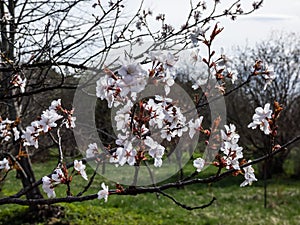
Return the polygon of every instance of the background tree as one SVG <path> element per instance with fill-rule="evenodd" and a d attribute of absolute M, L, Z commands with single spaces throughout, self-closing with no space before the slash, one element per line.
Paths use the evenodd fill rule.
<path fill-rule="evenodd" d="M 237 49 L 237 57 L 231 61 L 236 66 L 236 70 L 241 82 L 245 81 L 249 78 L 246 72 L 254 66 L 250 64 L 256 60 L 260 60 L 269 68 L 273 71 L 274 75 L 267 75 L 260 77 L 252 77 L 247 86 L 244 86 L 232 95 L 232 99 L 227 102 L 228 106 L 231 110 L 228 115 L 230 119 L 238 124 L 246 124 L 245 121 L 251 121 L 251 113 L 248 114 L 249 110 L 252 112 L 256 106 L 265 104 L 265 102 L 271 102 L 278 101 L 284 108 L 281 114 L 281 119 L 277 122 L 280 129 L 277 136 L 276 143 L 280 144 L 284 143 L 293 136 L 299 134 L 299 130 L 296 122 L 299 115 L 295 110 L 300 91 L 299 81 L 300 77 L 299 59 L 299 36 L 295 33 L 273 33 L 268 40 L 258 43 L 254 48 Z M 240 128 L 245 135 L 243 135 L 243 141 L 249 146 L 253 146 L 255 150 L 254 155 L 256 156 L 265 154 L 270 145 L 270 140 L 262 135 L 258 131 L 255 135 L 245 126 Z M 291 148 L 273 158 L 269 166 L 267 177 L 271 177 L 272 174 L 283 173 L 283 164 L 289 153 Z"/>

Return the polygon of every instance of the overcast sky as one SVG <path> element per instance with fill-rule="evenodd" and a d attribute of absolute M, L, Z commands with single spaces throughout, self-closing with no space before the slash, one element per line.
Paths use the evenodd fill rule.
<path fill-rule="evenodd" d="M 251 46 L 260 41 L 269 37 L 272 31 L 283 31 L 300 33 L 300 0 L 264 0 L 263 7 L 252 14 L 238 18 L 235 22 L 228 19 L 222 19 L 220 25 L 225 27 L 223 32 L 222 41 L 220 38 L 218 43 L 214 43 L 219 47 L 222 46 L 226 49 L 230 49 L 232 46 L 237 45 L 241 46 L 246 44 Z M 152 0 L 145 0 L 145 6 L 149 6 L 154 11 L 154 15 L 156 15 L 160 12 L 166 13 L 168 20 L 175 24 L 181 25 L 189 8 L 189 0 L 162 0 L 158 1 Z M 241 0 L 242 5 L 250 3 L 254 1 L 246 0 Z M 221 0 L 221 4 L 225 4 L 234 1 L 225 0 Z M 209 3 L 211 0 L 207 0 Z"/>

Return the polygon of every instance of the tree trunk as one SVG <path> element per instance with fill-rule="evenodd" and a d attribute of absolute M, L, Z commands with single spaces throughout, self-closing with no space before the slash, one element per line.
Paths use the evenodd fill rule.
<path fill-rule="evenodd" d="M 11 72 L 4 72 L 0 73 L 1 80 L 6 80 L 1 88 L 4 93 L 10 94 L 14 93 L 9 88 L 11 79 L 17 71 L 14 71 L 15 51 L 15 37 L 16 25 L 14 20 L 15 14 L 15 4 L 13 0 L 9 0 L 7 7 L 3 1 L 0 2 L 0 18 L 4 18 L 8 12 L 12 18 L 8 23 L 5 19 L 0 22 L 1 41 L 0 42 L 1 58 L 1 62 L 9 68 L 11 68 Z M 18 162 L 22 169 L 23 170 L 17 170 L 17 177 L 21 179 L 24 188 L 31 186 L 35 181 L 35 179 L 31 164 L 26 149 L 22 148 L 23 151 L 21 156 L 17 157 Z M 18 115 L 20 111 L 16 109 L 22 105 L 17 103 L 17 99 L 9 99 L 5 101 L 7 109 L 8 114 L 7 115 L 9 119 L 13 120 L 22 115 Z M 38 187 L 35 187 L 26 193 L 26 199 L 32 199 L 43 198 L 43 197 Z M 19 154 L 20 149 L 18 144 L 14 144 L 12 148 L 13 155 L 16 156 Z"/>

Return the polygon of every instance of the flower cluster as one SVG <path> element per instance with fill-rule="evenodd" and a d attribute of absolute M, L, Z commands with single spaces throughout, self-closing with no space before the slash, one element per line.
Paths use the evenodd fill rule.
<path fill-rule="evenodd" d="M 245 181 L 239 185 L 241 186 L 242 187 L 243 187 L 247 185 L 251 185 L 253 181 L 257 181 L 256 176 L 255 178 L 254 170 L 251 165 L 248 166 L 243 168 L 244 172 L 245 172 L 244 175 Z M 247 162 L 249 163 L 252 161 L 250 160 Z"/>
<path fill-rule="evenodd" d="M 51 177 L 45 176 L 42 179 L 42 183 L 43 181 L 42 187 L 44 191 L 47 195 L 50 198 L 54 197 L 55 199 L 56 195 L 54 188 L 58 185 L 66 182 L 67 178 L 63 172 L 60 168 L 57 168 L 51 175 Z"/>
<path fill-rule="evenodd" d="M 154 160 L 154 167 L 161 167 L 163 155 L 166 148 L 154 140 L 157 138 L 165 139 L 170 142 L 173 138 L 180 137 L 190 129 L 190 137 L 192 138 L 196 131 L 200 131 L 202 121 L 203 117 L 196 119 L 195 122 L 191 121 L 187 122 L 186 118 L 182 113 L 180 107 L 175 106 L 172 99 L 156 95 L 156 96 L 147 100 L 141 101 L 139 105 L 134 105 L 139 108 L 132 109 L 133 103 L 129 102 L 117 111 L 115 118 L 116 122 L 116 128 L 119 133 L 116 143 L 119 147 L 111 155 L 110 162 L 121 166 L 127 163 L 130 165 L 135 165 L 137 159 L 143 161 L 145 153 L 148 153 Z M 137 112 L 136 116 L 133 115 L 133 111 Z"/>
<path fill-rule="evenodd" d="M 221 149 L 221 152 L 225 155 L 220 159 L 222 164 L 222 165 L 226 167 L 226 169 L 233 169 L 237 171 L 237 173 L 235 174 L 242 173 L 241 170 L 240 166 L 246 162 L 243 158 L 243 148 L 238 145 L 239 138 L 240 138 L 239 134 L 236 133 L 236 128 L 234 124 L 230 124 L 229 126 L 225 124 L 225 131 L 221 129 L 221 137 L 223 141 Z M 247 185 L 251 185 L 253 181 L 258 181 L 255 177 L 254 170 L 251 166 L 244 167 L 243 169 L 245 173 L 244 172 L 245 181 L 239 186 L 243 187 Z M 251 160 L 247 161 L 251 162 Z"/>
<path fill-rule="evenodd" d="M 258 126 L 259 126 L 261 131 L 262 131 L 267 135 L 269 135 L 271 131 L 270 128 L 270 126 L 268 120 L 272 118 L 272 110 L 270 110 L 270 103 L 266 103 L 268 104 L 265 104 L 264 108 L 260 107 L 258 107 L 255 109 L 255 113 L 252 118 L 253 120 L 248 126 L 248 128 L 256 129 L 257 127 Z"/>
<path fill-rule="evenodd" d="M 239 134 L 236 133 L 236 128 L 234 124 L 230 124 L 229 126 L 225 124 L 225 131 L 221 129 L 221 136 L 223 141 L 222 143 L 221 152 L 225 155 L 221 158 L 223 159 L 227 169 L 232 169 L 239 170 L 240 168 L 239 164 L 240 166 L 239 159 L 243 159 L 243 151 L 242 153 L 243 148 L 238 145 L 239 138 L 240 138 Z"/>
<path fill-rule="evenodd" d="M 73 112 L 73 110 L 69 111 L 65 109 L 62 108 L 61 103 L 61 99 L 58 99 L 53 101 L 47 110 L 43 111 L 42 115 L 41 115 L 39 120 L 34 120 L 36 121 L 31 122 L 31 125 L 26 127 L 25 131 L 23 131 L 23 135 L 21 136 L 24 140 L 24 146 L 33 146 L 38 149 L 38 138 L 40 134 L 49 132 L 51 129 L 57 127 L 57 121 L 62 119 L 65 116 L 59 114 L 59 113 L 63 113 L 66 117 L 67 118 L 62 121 L 62 124 L 66 125 L 67 128 L 72 128 L 76 127 L 74 122 L 76 118 L 72 116 Z"/>
<path fill-rule="evenodd" d="M 3 138 L 3 141 L 8 141 L 10 140 L 12 136 L 14 136 L 14 140 L 18 140 L 19 138 L 20 132 L 15 125 L 16 125 L 16 121 L 13 121 L 6 118 L 5 120 L 2 119 L 0 115 L 0 138 Z"/>
<path fill-rule="evenodd" d="M 155 82 L 155 83 L 159 82 L 165 85 L 166 94 L 170 91 L 170 86 L 174 85 L 175 64 L 177 60 L 175 56 L 170 53 L 166 55 L 160 52 L 152 52 L 148 55 L 153 63 L 153 68 L 147 74 L 147 71 L 143 69 L 141 65 L 138 63 L 131 61 L 121 66 L 115 73 L 107 68 L 104 71 L 105 75 L 98 80 L 96 84 L 96 93 L 97 97 L 103 100 L 107 100 L 109 109 L 114 105 L 115 107 L 120 104 L 124 104 L 128 101 L 135 101 L 138 93 L 142 92 L 149 81 Z"/>
<path fill-rule="evenodd" d="M 106 75 L 102 77 L 97 81 L 96 94 L 98 98 L 107 100 L 109 108 L 111 108 L 113 104 L 116 106 L 124 102 L 129 99 L 135 100 L 136 94 L 142 91 L 147 83 L 147 79 L 146 81 L 147 74 L 145 70 L 143 70 L 140 64 L 133 62 L 127 65 L 124 65 L 118 70 L 116 74 L 109 70 L 110 69 L 105 69 Z"/>
<path fill-rule="evenodd" d="M 54 188 L 60 184 L 66 184 L 71 182 L 72 180 L 72 176 L 68 176 L 68 171 L 66 167 L 62 165 L 62 168 L 58 167 L 54 171 L 49 178 L 49 176 L 44 176 L 42 179 L 43 185 L 42 183 L 42 188 L 49 198 L 56 197 L 56 194 Z M 74 160 L 74 168 L 73 173 L 74 171 L 76 172 L 82 176 L 85 180 L 88 180 L 87 175 L 85 170 L 86 166 L 81 162 L 83 161 Z"/>
<path fill-rule="evenodd" d="M 119 107 L 116 113 L 115 119 L 116 123 L 116 129 L 118 133 L 116 143 L 117 147 L 111 151 L 110 163 L 122 166 L 126 163 L 130 165 L 134 165 L 147 158 L 146 154 L 153 158 L 155 167 L 161 167 L 162 163 L 162 159 L 166 148 L 157 142 L 157 138 L 171 141 L 173 138 L 180 137 L 190 129 L 190 137 L 192 138 L 197 131 L 200 131 L 203 117 L 196 119 L 195 122 L 191 121 L 187 121 L 186 117 L 182 114 L 181 110 L 172 99 L 167 97 L 170 92 L 170 88 L 174 83 L 174 79 L 176 72 L 175 65 L 178 59 L 170 53 L 166 54 L 158 51 L 149 53 L 149 58 L 152 62 L 152 66 L 148 74 L 139 64 L 131 62 L 123 66 L 115 73 L 105 68 L 106 75 L 97 81 L 96 94 L 99 98 L 107 100 L 109 107 Z M 158 83 L 163 84 L 166 96 L 157 95 L 149 98 L 140 100 L 138 103 L 134 103 L 138 94 L 146 87 L 147 83 L 157 85 Z M 90 145 L 86 153 L 87 157 L 93 157 L 95 152 L 95 146 Z"/>

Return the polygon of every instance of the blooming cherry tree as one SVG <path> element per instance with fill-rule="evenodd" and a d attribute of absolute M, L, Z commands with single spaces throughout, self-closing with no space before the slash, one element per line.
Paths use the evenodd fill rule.
<path fill-rule="evenodd" d="M 257 107 L 248 128 L 258 128 L 273 139 L 272 152 L 258 159 L 245 159 L 243 144 L 239 143 L 241 134 L 233 123 L 226 124 L 226 119 L 221 119 L 221 113 L 215 112 L 207 116 L 203 112 L 205 106 L 209 106 L 247 84 L 246 82 L 234 87 L 238 79 L 237 72 L 231 64 L 235 63 L 223 54 L 218 54 L 213 48 L 214 41 L 224 29 L 217 22 L 211 27 L 207 24 L 222 16 L 229 16 L 233 19 L 237 16 L 250 13 L 260 7 L 262 2 L 254 2 L 248 12 L 243 11 L 238 1 L 221 14 L 214 14 L 219 1 L 214 1 L 214 7 L 210 16 L 202 19 L 199 9 L 206 10 L 206 4 L 202 1 L 192 8 L 187 23 L 177 30 L 169 24 L 165 24 L 165 14 L 159 14 L 155 19 L 163 24 L 160 32 L 152 32 L 148 26 L 147 21 L 151 13 L 141 10 L 123 30 L 111 30 L 110 44 L 104 33 L 102 39 L 105 43 L 105 49 L 83 61 L 84 63 L 76 66 L 70 61 L 56 63 L 55 66 L 74 66 L 74 70 L 86 68 L 85 63 L 101 53 L 106 59 L 110 50 L 128 43 L 131 48 L 137 43 L 142 44 L 141 38 L 146 35 L 155 41 L 143 54 L 135 55 L 131 52 L 127 53 L 124 61 L 116 60 L 112 63 L 97 62 L 93 61 L 89 71 L 93 71 L 92 78 L 77 88 L 84 93 L 104 101 L 108 108 L 112 110 L 112 128 L 115 133 L 113 143 L 103 144 L 90 137 L 84 137 L 86 146 L 79 146 L 84 156 L 70 161 L 64 157 L 61 129 L 75 129 L 81 126 L 76 115 L 76 108 L 65 109 L 61 99 L 53 100 L 48 108 L 43 109 L 42 114 L 23 127 L 19 118 L 0 118 L 0 144 L 11 143 L 18 148 L 17 154 L 13 155 L 7 151 L 0 152 L 0 182 L 5 180 L 7 173 L 15 169 L 26 177 L 20 165 L 20 159 L 29 159 L 28 149 L 38 149 L 41 136 L 48 135 L 57 146 L 58 156 L 53 171 L 43 175 L 38 181 L 33 181 L 13 196 L 0 198 L 0 204 L 46 205 L 62 202 L 72 202 L 99 199 L 108 202 L 108 195 L 136 195 L 146 193 L 161 193 L 185 209 L 197 209 L 181 204 L 163 191 L 170 188 L 202 183 L 211 183 L 232 175 L 244 175 L 245 180 L 240 186 L 251 185 L 256 179 L 252 165 L 260 162 L 278 153 L 300 138 L 298 137 L 283 145 L 274 145 L 278 129 L 276 122 L 283 109 L 278 102 L 264 104 L 264 108 Z M 199 57 L 200 48 L 196 50 L 197 54 L 191 54 L 191 60 L 194 64 L 201 63 L 206 67 L 207 77 L 193 80 L 191 87 L 195 92 L 192 100 L 194 109 L 190 109 L 185 98 L 179 94 L 175 95 L 177 76 L 181 68 L 180 60 L 182 59 L 175 47 L 182 46 L 183 42 L 188 44 L 183 49 L 196 48 L 200 45 L 207 49 L 207 56 Z M 107 186 L 102 180 L 97 193 L 91 194 L 87 193 L 95 179 L 100 166 L 112 168 L 118 173 L 124 173 L 129 167 L 131 185 L 120 183 L 112 179 Z M 3 98 L 16 98 L 33 94 L 27 91 L 34 86 L 26 79 L 25 75 L 17 73 L 14 67 L 14 75 L 10 81 L 13 88 L 18 88 L 12 96 Z M 261 60 L 257 60 L 249 74 L 249 80 L 261 75 L 266 81 L 266 86 L 276 78 L 271 67 L 266 68 Z M 172 157 L 176 158 L 176 172 L 181 171 L 183 176 L 175 182 L 163 184 L 156 181 L 156 175 L 168 171 Z M 95 5 L 106 15 L 113 11 L 117 12 L 116 21 L 122 8 L 121 0 L 115 3 L 110 1 L 106 9 L 99 2 Z M 21 196 L 40 186 L 48 198 L 25 199 Z M 71 191 L 74 178 L 84 182 L 84 189 L 76 195 Z M 213 175 L 204 179 L 198 176 L 207 166 L 213 166 L 217 172 Z M 79 43 L 75 42 L 63 51 L 53 51 L 54 56 L 48 62 L 60 57 L 62 53 L 68 50 L 73 51 Z M 136 35 L 135 31 L 129 29 L 132 22 L 139 31 L 146 28 L 147 34 Z M 65 188 L 67 197 L 57 196 L 55 190 L 59 186 Z M 193 165 L 193 173 L 184 175 L 183 170 L 186 163 Z M 138 179 L 150 179 L 152 185 L 138 185 Z M 89 163 L 96 166 L 93 174 L 87 174 L 86 169 Z M 95 23 L 91 28 L 90 32 L 103 20 L 97 17 Z M 198 146 L 206 146 L 205 151 L 195 152 Z M 77 53 L 70 53 L 67 58 L 77 57 Z M 102 65 L 100 70 L 95 69 L 95 65 Z M 163 51 L 166 45 L 170 45 L 170 49 Z M 149 86 L 155 90 L 147 93 Z M 212 107 L 210 111 L 217 111 L 217 107 Z M 213 204 L 214 199 L 203 207 Z M 64 45 L 60 36 L 58 43 Z M 89 32 L 81 38 L 86 39 Z M 94 87 L 86 91 L 85 87 Z M 189 159 L 183 164 L 183 158 Z M 95 126 L 87 128 L 93 130 Z M 12 63 L 8 60 L 6 64 Z"/>

